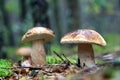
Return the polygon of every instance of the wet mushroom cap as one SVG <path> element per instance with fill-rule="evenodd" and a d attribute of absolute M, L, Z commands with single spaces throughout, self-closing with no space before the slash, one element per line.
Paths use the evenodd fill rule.
<path fill-rule="evenodd" d="M 61 42 L 62 43 L 91 43 L 96 44 L 101 46 L 105 46 L 106 44 L 105 40 L 104 39 L 100 34 L 93 30 L 85 29 L 80 29 L 69 33 L 62 37 Z"/>
<path fill-rule="evenodd" d="M 23 37 L 22 38 L 22 42 L 25 42 L 23 43 L 28 42 L 29 43 L 30 42 L 42 39 L 45 41 L 43 42 L 48 42 L 52 40 L 55 36 L 52 30 L 49 29 L 44 27 L 35 27 L 27 31 Z"/>
<path fill-rule="evenodd" d="M 16 55 L 29 56 L 30 56 L 31 50 L 31 48 L 29 47 L 20 47 L 18 50 L 17 48 Z"/>

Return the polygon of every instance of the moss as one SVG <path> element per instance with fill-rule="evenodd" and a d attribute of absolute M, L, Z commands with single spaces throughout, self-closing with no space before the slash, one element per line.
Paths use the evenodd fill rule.
<path fill-rule="evenodd" d="M 5 68 L 13 66 L 12 65 L 12 63 L 10 61 L 6 60 L 0 59 L 0 77 L 4 77 L 8 75 L 12 74 L 12 70 L 10 69 L 3 69 Z"/>

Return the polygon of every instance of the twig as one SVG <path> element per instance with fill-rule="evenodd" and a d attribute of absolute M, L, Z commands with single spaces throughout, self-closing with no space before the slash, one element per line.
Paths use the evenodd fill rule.
<path fill-rule="evenodd" d="M 0 67 L 0 68 L 5 69 L 9 69 L 22 68 L 28 68 L 32 70 L 37 70 L 35 69 L 39 70 L 37 69 L 43 69 L 41 67 L 37 68 L 39 67 L 23 67 L 17 66 L 19 67 L 5 67 L 7 68 Z"/>
<path fill-rule="evenodd" d="M 61 60 L 65 62 L 65 60 L 55 51 L 53 51 Z"/>
<path fill-rule="evenodd" d="M 65 59 L 70 62 L 65 55 L 66 54 L 62 54 Z"/>
<path fill-rule="evenodd" d="M 34 77 L 38 74 L 39 70 L 32 70 L 30 74 L 29 75 L 30 77 Z"/>
<path fill-rule="evenodd" d="M 120 66 L 120 62 L 118 61 L 114 62 L 110 61 L 109 62 L 105 62 L 101 64 L 97 64 L 98 67 L 110 65 L 115 66 Z"/>
<path fill-rule="evenodd" d="M 94 73 L 100 70 L 98 67 L 93 67 L 85 69 L 78 74 L 83 75 L 84 75 L 92 73 Z"/>
<path fill-rule="evenodd" d="M 65 59 L 72 64 L 74 64 L 64 55 L 66 54 L 62 54 Z"/>

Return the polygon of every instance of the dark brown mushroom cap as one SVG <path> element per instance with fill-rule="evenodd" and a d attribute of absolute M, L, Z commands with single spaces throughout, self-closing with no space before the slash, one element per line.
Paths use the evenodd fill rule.
<path fill-rule="evenodd" d="M 28 30 L 22 38 L 22 42 L 31 42 L 37 40 L 42 39 L 45 41 L 43 42 L 48 42 L 55 37 L 55 36 L 52 30 L 49 29 L 44 27 L 35 27 L 33 28 Z"/>
<path fill-rule="evenodd" d="M 16 55 L 29 56 L 30 56 L 30 55 L 32 51 L 33 50 L 29 47 L 21 47 L 16 50 Z"/>
<path fill-rule="evenodd" d="M 80 29 L 69 33 L 62 37 L 61 42 L 62 43 L 90 43 L 97 44 L 101 46 L 105 46 L 106 44 L 105 40 L 104 39 L 100 34 L 93 30 L 85 29 Z"/>

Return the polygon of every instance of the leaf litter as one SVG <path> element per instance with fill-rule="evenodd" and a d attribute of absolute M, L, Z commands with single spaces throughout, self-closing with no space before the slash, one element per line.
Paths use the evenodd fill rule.
<path fill-rule="evenodd" d="M 12 67 L 1 67 L 4 69 L 8 70 L 12 70 L 13 73 L 9 75 L 8 75 L 5 77 L 0 77 L 0 80 L 107 80 L 105 79 L 109 80 L 111 78 L 109 74 L 105 72 L 108 68 L 120 67 L 118 66 L 120 66 L 120 62 L 118 58 L 118 62 L 117 59 L 120 55 L 119 56 L 120 52 L 119 54 L 120 51 L 115 51 L 117 52 L 111 53 L 115 55 L 115 59 L 114 56 L 112 59 L 108 60 L 109 58 L 109 56 L 105 57 L 104 56 L 112 54 L 110 53 L 109 53 L 102 55 L 97 56 L 96 59 L 101 59 L 105 62 L 100 64 L 99 65 L 98 63 L 96 67 L 88 68 L 86 67 L 83 69 L 77 66 L 77 64 L 74 64 L 68 59 L 67 58 L 63 53 L 64 59 L 59 55 L 55 52 L 54 52 L 62 61 L 61 63 L 57 64 L 50 64 L 42 65 L 38 67 L 23 67 L 19 65 L 20 63 L 21 62 L 15 63 L 14 63 Z M 116 56 L 117 54 L 117 57 Z"/>

